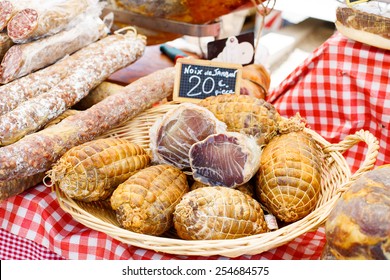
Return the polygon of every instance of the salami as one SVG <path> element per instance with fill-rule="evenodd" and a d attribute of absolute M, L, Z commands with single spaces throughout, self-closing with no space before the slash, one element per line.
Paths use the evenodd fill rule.
<path fill-rule="evenodd" d="M 71 72 L 72 68 L 67 66 L 72 66 L 74 61 L 73 59 L 66 59 L 56 64 L 9 83 L 0 87 L 0 116 L 14 109 L 22 102 L 28 99 L 48 91 L 49 90 L 56 85 Z"/>
<path fill-rule="evenodd" d="M 36 39 L 42 37 L 55 34 L 63 30 L 78 19 L 81 15 L 92 9 L 92 6 L 99 7 L 97 0 L 53 0 L 51 1 L 47 1 L 41 5 L 24 9 L 17 12 L 8 23 L 7 28 L 8 36 L 16 43 L 25 43 L 30 40 Z"/>
<path fill-rule="evenodd" d="M 83 48 L 72 55 L 66 57 L 52 65 L 49 66 L 23 77 L 6 84 L 0 87 L 0 116 L 16 108 L 21 103 L 31 98 L 39 95 L 48 91 L 59 83 L 73 71 L 73 69 L 77 67 L 82 59 L 89 59 L 95 55 L 91 48 L 98 52 L 97 48 L 104 48 L 104 44 L 95 44 L 90 47 L 88 46 Z"/>
<path fill-rule="evenodd" d="M 110 129 L 119 125 L 124 122 L 129 120 L 148 108 L 152 107 L 155 103 L 171 95 L 173 91 L 174 81 L 176 72 L 174 66 L 155 72 L 139 79 L 124 88 L 119 92 L 106 98 L 97 104 L 86 110 L 78 113 L 65 119 L 58 124 L 27 136 L 15 143 L 6 147 L 0 148 L 0 181 L 8 180 L 30 176 L 49 170 L 52 164 L 56 162 L 66 151 L 75 146 L 84 143 L 93 139 Z"/>
<path fill-rule="evenodd" d="M 0 4 L 0 30 L 2 31 L 6 27 L 8 22 L 11 18 L 14 12 L 14 7 L 11 1 L 1 1 Z"/>
<path fill-rule="evenodd" d="M 30 176 L 3 181 L 0 181 L 0 202 L 8 198 L 18 194 L 36 185 L 43 180 L 46 174 L 45 172 L 41 172 Z M 48 123 L 46 128 L 53 125 L 57 124 L 67 117 L 76 113 L 74 110 L 67 110 L 65 112 L 50 123 Z"/>
<path fill-rule="evenodd" d="M 13 110 L 0 117 L 0 145 L 4 146 L 13 143 L 28 134 L 38 130 L 51 120 L 55 118 L 67 109 L 75 104 L 88 94 L 90 90 L 94 88 L 98 85 L 114 72 L 129 65 L 141 57 L 144 51 L 146 43 L 145 37 L 129 30 L 125 35 L 121 34 L 110 35 L 94 43 L 90 44 L 87 49 L 94 54 L 85 58 L 81 57 L 77 62 L 71 73 L 53 88 L 42 94 L 26 101 Z"/>
<path fill-rule="evenodd" d="M 27 8 L 40 3 L 43 0 L 8 0 L 6 1 L 1 1 L 0 4 L 0 31 L 2 31 L 6 28 L 8 23 L 15 14 L 19 11 L 25 8 Z"/>
<path fill-rule="evenodd" d="M 97 17 L 87 16 L 75 26 L 67 30 L 62 31 L 54 35 L 28 43 L 15 45 L 10 48 L 5 55 L 1 63 L 0 72 L 0 83 L 4 84 L 37 70 L 45 67 L 55 62 L 61 58 L 78 50 L 105 36 L 109 31 L 101 19 Z"/>

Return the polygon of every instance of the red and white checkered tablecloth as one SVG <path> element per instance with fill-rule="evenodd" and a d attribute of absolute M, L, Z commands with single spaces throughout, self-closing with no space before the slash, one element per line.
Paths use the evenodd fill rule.
<path fill-rule="evenodd" d="M 59 258 L 84 260 L 89 259 L 166 259 L 227 259 L 219 256 L 209 257 L 192 257 L 159 253 L 124 244 L 100 232 L 88 228 L 74 220 L 71 215 L 64 212 L 59 206 L 55 194 L 50 189 L 41 184 L 20 195 L 12 198 L 2 203 L 0 215 L 1 219 L 0 244 L 0 259 L 18 259 L 22 258 L 29 259 L 41 258 L 54 259 Z M 324 232 L 322 228 L 319 232 L 311 232 L 299 237 L 288 245 L 283 246 L 256 256 L 243 256 L 236 259 L 319 259 L 324 242 Z M 35 241 L 25 243 L 26 239 Z"/>
<path fill-rule="evenodd" d="M 390 152 L 385 153 L 390 147 L 389 125 L 390 127 L 390 52 L 349 40 L 337 33 L 319 48 L 276 89 L 270 93 L 268 101 L 274 104 L 282 115 L 288 117 L 298 112 L 304 117 L 310 127 L 332 143 L 337 143 L 349 135 L 361 129 L 368 130 L 380 140 L 380 149 L 376 165 L 390 162 Z M 79 223 L 61 209 L 52 190 L 40 184 L 35 187 L 0 204 L 0 259 L 171 259 L 227 259 L 219 256 L 207 257 L 192 257 L 160 253 L 124 244 L 100 232 L 91 229 Z M 315 231 L 304 234 L 284 245 L 269 251 L 254 256 L 244 255 L 235 259 L 319 259 L 325 242 L 324 230 L 322 227 Z M 365 145 L 357 145 L 344 154 L 353 171 L 359 167 L 364 159 Z"/>

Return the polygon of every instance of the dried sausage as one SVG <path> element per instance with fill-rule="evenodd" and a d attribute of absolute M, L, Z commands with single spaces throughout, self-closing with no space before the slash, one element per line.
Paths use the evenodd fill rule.
<path fill-rule="evenodd" d="M 124 35 L 118 34 L 108 36 L 86 47 L 93 54 L 85 58 L 81 57 L 77 62 L 71 73 L 66 77 L 56 86 L 50 90 L 23 103 L 13 110 L 0 117 L 0 145 L 8 145 L 15 142 L 28 134 L 36 131 L 43 127 L 46 123 L 55 118 L 87 95 L 89 91 L 98 85 L 116 71 L 129 65 L 141 57 L 144 51 L 146 43 L 145 37 L 130 31 Z"/>
<path fill-rule="evenodd" d="M 92 6 L 100 7 L 97 0 L 74 0 L 60 1 L 48 1 L 39 6 L 37 5 L 23 9 L 17 12 L 8 23 L 7 28 L 8 36 L 16 43 L 24 43 L 30 40 L 36 39 L 41 37 L 55 34 L 66 28 L 81 15 L 91 9 Z"/>
<path fill-rule="evenodd" d="M 0 87 L 0 116 L 16 108 L 21 103 L 31 98 L 46 92 L 57 85 L 66 77 L 70 75 L 80 62 L 81 59 L 88 59 L 95 56 L 95 52 L 90 50 L 90 47 L 85 47 L 71 55 L 66 57 L 52 65 L 20 78 Z M 97 51 L 96 47 L 104 48 L 104 45 L 100 44 L 96 44 L 92 46 Z"/>
<path fill-rule="evenodd" d="M 1 1 L 0 4 L 0 30 L 2 31 L 6 27 L 8 23 L 15 11 L 14 6 L 11 1 Z"/>
<path fill-rule="evenodd" d="M 87 16 L 75 26 L 67 30 L 62 31 L 54 35 L 28 43 L 15 45 L 10 48 L 5 55 L 1 63 L 0 72 L 0 83 L 7 83 L 13 80 L 26 75 L 34 71 L 45 67 L 55 62 L 59 59 L 78 50 L 107 35 L 108 31 L 102 20 L 97 17 Z"/>

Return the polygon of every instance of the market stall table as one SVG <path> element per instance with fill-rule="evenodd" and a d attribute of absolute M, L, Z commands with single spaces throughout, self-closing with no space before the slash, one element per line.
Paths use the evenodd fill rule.
<path fill-rule="evenodd" d="M 316 50 L 277 88 L 271 91 L 268 98 L 283 116 L 289 117 L 298 112 L 305 118 L 310 128 L 318 133 L 331 143 L 338 143 L 346 137 L 361 129 L 369 131 L 379 139 L 380 148 L 376 165 L 390 163 L 390 154 L 385 152 L 390 148 L 390 93 L 390 52 L 349 40 L 338 33 L 337 33 Z M 91 229 L 77 222 L 60 208 L 54 192 L 43 184 L 39 185 L 1 203 L 0 214 L 0 259 L 227 259 L 221 256 L 199 257 L 165 254 L 124 244 L 100 232 Z M 314 231 L 306 233 L 286 244 L 257 255 L 243 255 L 235 259 L 319 259 L 325 242 L 324 228 L 321 227 Z M 145 56 L 137 63 L 115 74 L 110 78 L 123 83 L 130 82 L 147 73 L 138 71 L 132 72 L 131 67 L 141 70 L 147 69 L 141 66 L 142 60 L 150 62 Z M 354 173 L 362 164 L 366 150 L 365 145 L 356 145 L 344 154 Z M 170 61 L 164 61 L 158 67 L 166 67 L 170 65 Z M 132 79 L 125 75 L 129 73 L 134 73 Z"/>

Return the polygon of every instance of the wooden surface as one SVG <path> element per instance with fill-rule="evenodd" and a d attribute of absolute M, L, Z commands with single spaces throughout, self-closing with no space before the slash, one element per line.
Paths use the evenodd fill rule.
<path fill-rule="evenodd" d="M 107 81 L 123 85 L 127 85 L 132 82 L 155 71 L 169 67 L 174 66 L 174 62 L 169 59 L 166 55 L 162 54 L 159 48 L 159 45 L 154 45 L 152 46 L 148 46 L 146 47 L 144 55 L 138 60 L 131 65 L 112 74 L 107 80 Z"/>

